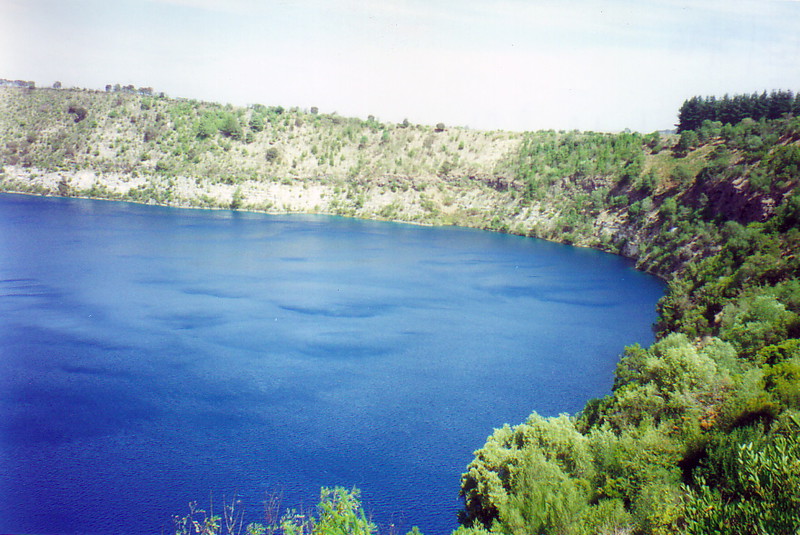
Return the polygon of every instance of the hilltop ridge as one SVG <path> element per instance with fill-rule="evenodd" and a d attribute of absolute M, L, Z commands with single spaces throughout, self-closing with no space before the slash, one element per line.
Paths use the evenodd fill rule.
<path fill-rule="evenodd" d="M 676 240 L 664 232 L 676 226 L 681 235 L 697 229 L 693 218 L 708 222 L 720 217 L 744 223 L 768 218 L 792 188 L 754 187 L 750 176 L 761 167 L 746 146 L 729 147 L 721 140 L 722 130 L 705 134 L 704 142 L 683 146 L 683 136 L 632 133 L 606 134 L 586 132 L 485 132 L 456 127 L 383 123 L 372 117 L 365 120 L 278 106 L 253 105 L 246 108 L 153 95 L 151 91 L 103 91 L 0 86 L 0 153 L 3 165 L 0 187 L 8 191 L 107 198 L 181 206 L 245 209 L 269 212 L 310 212 L 376 219 L 485 228 L 601 249 L 635 258 L 640 267 L 663 276 L 703 249 L 698 237 L 681 236 L 683 251 L 678 259 L 663 258 Z M 797 142 L 797 123 L 787 122 L 759 151 Z M 710 173 L 712 169 L 738 172 L 737 178 Z M 762 126 L 754 121 L 745 135 L 753 136 Z"/>

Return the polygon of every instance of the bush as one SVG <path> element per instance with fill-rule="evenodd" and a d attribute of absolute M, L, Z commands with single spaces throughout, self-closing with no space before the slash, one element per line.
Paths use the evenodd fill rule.
<path fill-rule="evenodd" d="M 239 140 L 242 136 L 242 129 L 237 117 L 231 113 L 225 113 L 220 121 L 219 130 L 224 136 Z"/>
<path fill-rule="evenodd" d="M 320 501 L 317 508 L 319 517 L 315 518 L 297 514 L 293 511 L 288 512 L 281 520 L 279 528 L 283 535 L 369 535 L 377 531 L 377 527 L 367 519 L 360 502 L 360 491 L 355 488 L 349 491 L 341 487 L 329 488 L 322 487 L 320 495 Z"/>
<path fill-rule="evenodd" d="M 771 156 L 766 161 L 766 165 L 770 172 L 779 180 L 789 180 L 800 175 L 800 147 L 794 144 L 785 146 L 781 146 L 775 149 Z"/>
<path fill-rule="evenodd" d="M 249 535 L 262 535 L 266 533 L 288 535 L 370 535 L 377 532 L 377 527 L 367 519 L 360 501 L 360 492 L 356 487 L 349 491 L 341 487 L 330 488 L 322 487 L 320 494 L 320 501 L 317 507 L 318 517 L 298 513 L 294 510 L 288 510 L 276 524 L 267 518 L 269 524 L 251 523 L 245 525 L 242 511 L 236 509 L 237 500 L 224 501 L 221 515 L 198 508 L 196 501 L 189 504 L 190 510 L 189 515 L 182 517 L 178 516 L 174 517 L 175 531 L 176 535 L 238 535 L 242 533 Z M 269 502 L 267 516 L 272 515 L 274 503 Z M 422 535 L 415 526 L 409 535 Z"/>
<path fill-rule="evenodd" d="M 476 456 L 461 479 L 461 494 L 465 499 L 465 508 L 460 514 L 461 522 L 469 524 L 476 522 L 488 528 L 496 520 L 506 521 L 513 530 L 546 525 L 551 527 L 571 523 L 586 503 L 586 486 L 594 474 L 587 439 L 578 432 L 572 419 L 565 415 L 554 418 L 545 418 L 533 413 L 526 423 L 512 428 L 508 426 L 498 429 L 488 438 L 485 446 L 476 452 Z M 544 500 L 556 504 L 559 511 L 549 516 L 539 516 L 530 509 Z M 547 488 L 547 492 L 535 489 L 543 486 Z M 518 493 L 518 498 L 512 499 Z"/>
<path fill-rule="evenodd" d="M 705 466 L 716 464 L 715 472 L 725 471 L 726 478 L 714 484 L 701 477 L 695 487 L 689 489 L 686 511 L 686 525 L 688 533 L 699 534 L 776 534 L 794 535 L 800 528 L 800 444 L 795 429 L 784 435 L 774 435 L 732 445 L 715 451 Z"/>
<path fill-rule="evenodd" d="M 499 529 L 504 533 L 524 535 L 532 533 L 551 534 L 569 533 L 578 523 L 588 507 L 588 496 L 587 482 L 572 478 L 560 468 L 556 462 L 548 460 L 540 449 L 527 450 L 514 474 L 508 499 L 499 507 L 499 522 L 493 530 Z"/>
<path fill-rule="evenodd" d="M 774 297 L 769 295 L 756 295 L 725 306 L 722 312 L 720 333 L 720 337 L 730 342 L 742 353 L 749 355 L 753 355 L 763 348 L 786 339 L 790 329 L 799 323 L 797 314 L 787 310 L 785 306 Z"/>
<path fill-rule="evenodd" d="M 675 151 L 679 153 L 684 154 L 698 145 L 699 141 L 698 135 L 695 131 L 691 130 L 686 130 L 681 133 L 680 138 L 678 142 L 675 147 Z"/>
<path fill-rule="evenodd" d="M 78 123 L 84 120 L 87 116 L 88 112 L 86 108 L 80 105 L 70 105 L 68 109 L 68 113 L 74 115 L 74 122 Z"/>
<path fill-rule="evenodd" d="M 265 158 L 268 163 L 277 163 L 280 159 L 280 152 L 278 148 L 274 147 L 270 147 L 265 154 Z"/>
<path fill-rule="evenodd" d="M 250 129 L 254 132 L 261 132 L 265 129 L 265 124 L 263 116 L 257 113 L 254 113 L 250 121 Z"/>
<path fill-rule="evenodd" d="M 692 176 L 685 165 L 679 164 L 674 167 L 670 177 L 679 184 L 685 186 L 690 184 Z"/>
<path fill-rule="evenodd" d="M 198 122 L 195 127 L 196 136 L 201 139 L 205 139 L 214 136 L 218 131 L 217 119 L 213 113 L 205 112 Z"/>

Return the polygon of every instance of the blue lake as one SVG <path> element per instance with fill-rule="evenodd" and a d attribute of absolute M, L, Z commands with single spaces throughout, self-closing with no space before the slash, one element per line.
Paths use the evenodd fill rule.
<path fill-rule="evenodd" d="M 265 496 L 280 496 L 282 508 L 312 509 L 323 486 L 359 487 L 366 510 L 385 532 L 394 527 L 400 535 L 417 524 L 426 535 L 448 533 L 457 526 L 459 476 L 494 427 L 522 422 L 534 410 L 545 415 L 579 411 L 587 399 L 609 393 L 618 356 L 626 344 L 651 342 L 655 303 L 665 289 L 659 280 L 635 271 L 627 260 L 611 255 L 531 239 L 458 228 L 433 228 L 319 216 L 287 216 L 177 209 L 110 202 L 1 194 L 0 199 L 0 533 L 170 533 L 173 515 L 187 514 L 189 500 L 205 504 L 238 495 L 248 521 L 262 521 Z"/>

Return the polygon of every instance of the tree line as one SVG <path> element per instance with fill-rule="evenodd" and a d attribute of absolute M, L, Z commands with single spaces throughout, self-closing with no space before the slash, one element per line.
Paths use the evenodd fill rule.
<path fill-rule="evenodd" d="M 724 95 L 721 99 L 714 96 L 694 96 L 684 102 L 679 111 L 677 128 L 679 133 L 701 127 L 704 121 L 718 121 L 722 123 L 735 125 L 745 118 L 750 118 L 757 121 L 763 118 L 770 120 L 780 118 L 786 114 L 800 115 L 800 94 L 795 94 L 789 90 L 773 90 L 769 94 L 764 90 L 761 94 L 756 93 L 750 94 Z"/>

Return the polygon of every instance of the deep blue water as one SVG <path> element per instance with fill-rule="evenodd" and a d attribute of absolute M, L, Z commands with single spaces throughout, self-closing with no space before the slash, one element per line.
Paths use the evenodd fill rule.
<path fill-rule="evenodd" d="M 316 504 L 320 486 L 359 486 L 366 509 L 380 526 L 395 524 L 401 534 L 416 524 L 428 535 L 446 533 L 457 526 L 459 476 L 494 427 L 523 422 L 533 409 L 545 415 L 578 411 L 587 399 L 609 393 L 615 364 L 625 344 L 650 342 L 655 303 L 664 286 L 619 257 L 530 239 L 457 228 L 431 228 L 317 216 L 282 216 L 176 209 L 86 200 L 41 198 L 0 194 L 0 533 L 169 533 L 172 515 L 185 514 L 190 500 L 219 502 L 238 493 L 250 521 L 260 520 L 266 494 L 282 496 L 282 507 L 309 508 Z"/>

